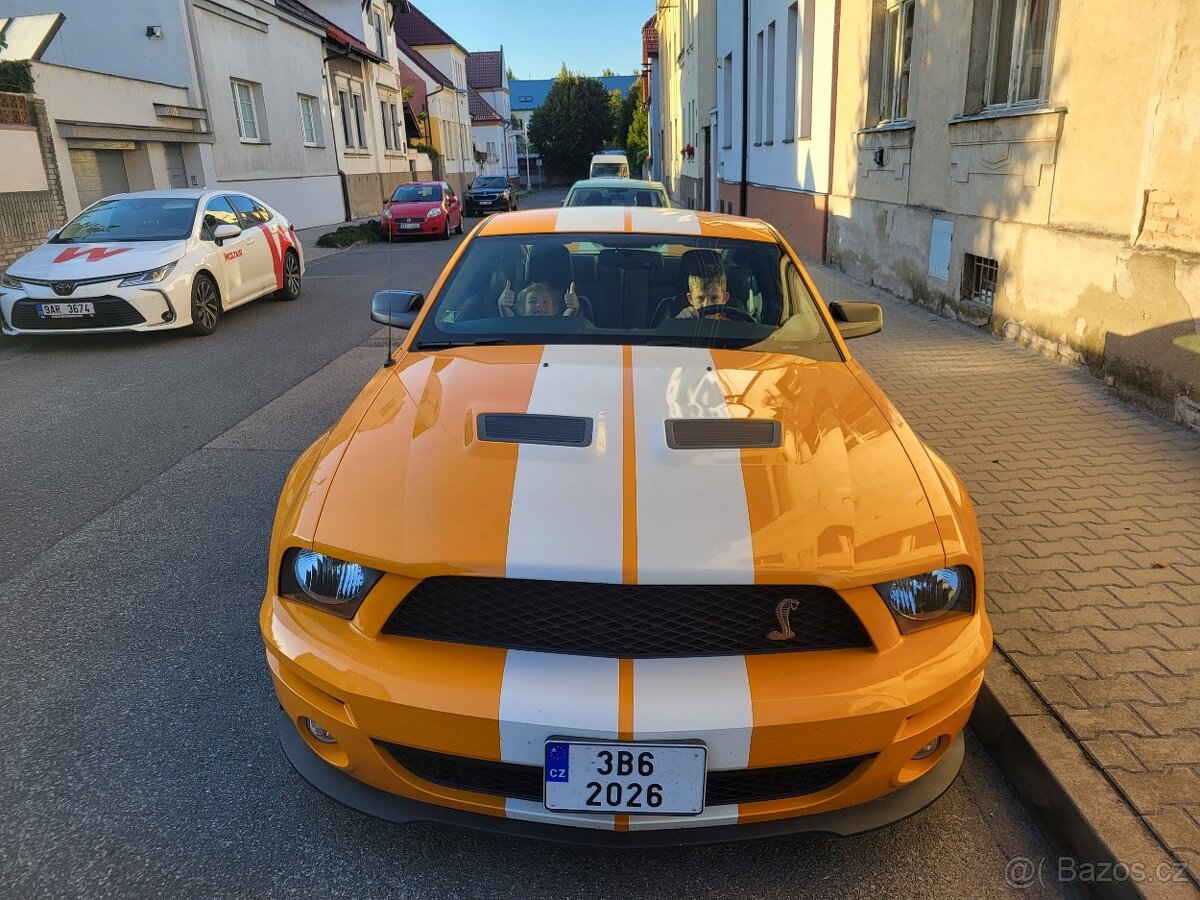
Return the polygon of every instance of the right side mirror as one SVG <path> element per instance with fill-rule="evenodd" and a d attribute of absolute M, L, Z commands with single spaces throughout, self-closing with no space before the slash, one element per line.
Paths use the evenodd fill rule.
<path fill-rule="evenodd" d="M 242 233 L 242 229 L 237 225 L 229 223 L 222 223 L 217 226 L 213 232 L 214 241 L 220 246 L 223 241 L 237 237 Z"/>
<path fill-rule="evenodd" d="M 829 303 L 828 307 L 843 339 L 849 339 L 881 332 L 883 325 L 883 312 L 880 304 L 858 301 L 835 301 Z"/>
<path fill-rule="evenodd" d="M 392 327 L 407 329 L 411 328 L 424 302 L 424 296 L 421 292 L 398 290 L 386 290 L 375 293 L 372 301 L 371 320 Z"/>

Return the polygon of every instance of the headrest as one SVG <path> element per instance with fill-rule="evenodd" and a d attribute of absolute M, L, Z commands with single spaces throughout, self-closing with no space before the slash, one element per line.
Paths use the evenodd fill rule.
<path fill-rule="evenodd" d="M 694 249 L 685 252 L 681 257 L 678 269 L 678 282 L 681 286 L 681 291 L 685 292 L 689 290 L 689 278 L 694 275 L 706 276 L 710 273 L 720 273 L 724 271 L 719 254 L 715 250 L 699 249 Z"/>
<path fill-rule="evenodd" d="M 609 248 L 601 251 L 597 257 L 597 267 L 618 268 L 628 270 L 653 270 L 662 268 L 662 256 L 655 251 L 618 248 Z"/>
<path fill-rule="evenodd" d="M 548 243 L 534 245 L 529 254 L 525 270 L 525 284 L 536 282 L 545 282 L 563 290 L 574 280 L 570 252 L 561 244 Z"/>

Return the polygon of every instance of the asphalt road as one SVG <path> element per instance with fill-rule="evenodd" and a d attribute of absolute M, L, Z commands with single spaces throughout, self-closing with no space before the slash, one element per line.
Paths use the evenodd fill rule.
<path fill-rule="evenodd" d="M 3 427 L 0 431 L 0 609 L 7 633 L 0 664 L 0 896 L 6 898 L 319 897 L 833 897 L 837 898 L 1063 896 L 1057 885 L 1014 891 L 1003 880 L 1008 860 L 1052 855 L 986 754 L 969 735 L 967 762 L 957 783 L 934 806 L 891 828 L 851 838 L 805 836 L 680 851 L 610 852 L 544 845 L 432 826 L 394 827 L 347 810 L 314 791 L 292 771 L 276 744 L 274 700 L 256 630 L 269 530 L 280 483 L 298 452 L 332 421 L 384 357 L 383 335 L 368 317 L 370 295 L 385 286 L 428 289 L 459 238 L 449 242 L 365 246 L 314 261 L 297 303 L 259 302 L 227 316 L 212 337 L 144 336 L 0 340 Z M 562 194 L 544 194 L 530 200 L 553 206 Z"/>

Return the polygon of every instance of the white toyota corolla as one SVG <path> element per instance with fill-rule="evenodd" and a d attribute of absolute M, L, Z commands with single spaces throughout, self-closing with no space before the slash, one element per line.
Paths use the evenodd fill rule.
<path fill-rule="evenodd" d="M 193 334 L 208 334 L 216 329 L 222 312 L 270 293 L 287 301 L 299 296 L 304 268 L 303 249 L 289 221 L 252 195 L 227 191 L 174 189 L 116 195 L 98 201 L 61 229 L 51 233 L 47 243 L 17 260 L 0 277 L 0 325 L 6 334 L 76 333 L 102 331 L 151 331 L 188 327 Z"/>

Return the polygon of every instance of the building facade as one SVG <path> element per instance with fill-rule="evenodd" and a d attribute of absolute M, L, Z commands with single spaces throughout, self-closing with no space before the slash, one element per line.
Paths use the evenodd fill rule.
<path fill-rule="evenodd" d="M 475 139 L 485 154 L 484 174 L 503 175 L 515 183 L 517 175 L 517 156 L 516 133 L 513 128 L 511 94 L 502 47 L 496 51 L 472 52 L 467 59 L 467 81 L 473 94 L 471 98 L 472 128 Z"/>
<path fill-rule="evenodd" d="M 716 105 L 716 73 L 712 62 L 716 57 L 717 4 L 698 0 L 658 0 L 656 27 L 661 61 L 659 94 L 662 138 L 661 176 L 675 204 L 694 209 L 715 209 L 715 167 L 717 163 L 711 139 L 711 111 Z"/>
<path fill-rule="evenodd" d="M 1069 362 L 1083 362 L 1107 376 L 1116 388 L 1186 420 L 1200 421 L 1200 146 L 1195 124 L 1200 102 L 1200 6 L 1190 0 L 1163 0 L 1149 16 L 1141 5 L 1075 0 L 875 0 L 841 7 L 838 69 L 836 150 L 828 238 L 828 258 L 851 274 Z"/>
<path fill-rule="evenodd" d="M 401 51 L 407 50 L 410 63 L 420 69 L 422 60 L 441 73 L 426 93 L 426 113 L 431 144 L 438 153 L 440 175 L 460 196 L 478 172 L 474 155 L 466 69 L 467 50 L 415 6 L 409 3 L 408 10 L 396 16 L 396 35 Z M 414 54 L 422 59 L 413 59 Z"/>
<path fill-rule="evenodd" d="M 743 2 L 719 0 L 716 7 L 716 84 L 710 132 L 715 144 L 715 210 L 759 217 L 776 225 L 799 254 L 820 260 L 824 255 L 832 154 L 834 56 L 840 0 L 762 0 L 751 5 L 747 22 Z"/>

